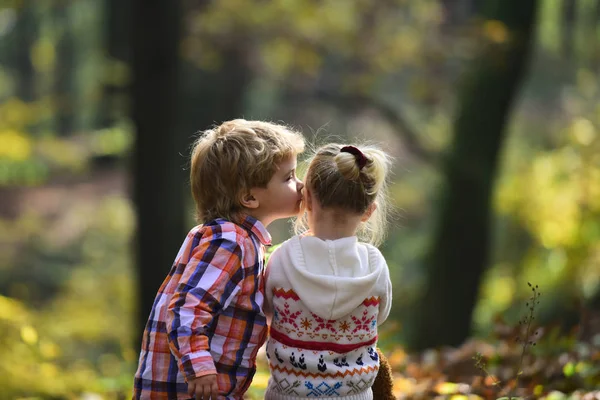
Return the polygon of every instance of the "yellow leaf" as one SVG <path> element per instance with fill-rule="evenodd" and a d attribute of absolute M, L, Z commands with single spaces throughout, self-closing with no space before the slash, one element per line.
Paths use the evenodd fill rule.
<path fill-rule="evenodd" d="M 31 156 L 32 147 L 31 140 L 26 136 L 14 130 L 0 131 L 0 142 L 3 144 L 0 148 L 0 157 L 5 157 L 12 160 L 19 161 L 27 160 Z"/>
<path fill-rule="evenodd" d="M 457 392 L 459 387 L 458 384 L 449 382 L 442 382 L 438 384 L 437 384 L 435 388 L 436 392 L 439 394 L 445 394 L 443 395 L 453 394 Z"/>
<path fill-rule="evenodd" d="M 38 340 L 38 336 L 37 332 L 33 327 L 26 325 L 21 328 L 21 337 L 24 342 L 31 345 L 35 344 Z"/>

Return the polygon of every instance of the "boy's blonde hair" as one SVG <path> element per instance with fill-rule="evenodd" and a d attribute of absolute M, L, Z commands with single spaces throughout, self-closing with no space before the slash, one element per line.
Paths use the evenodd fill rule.
<path fill-rule="evenodd" d="M 389 205 L 387 193 L 387 179 L 391 164 L 391 157 L 374 145 L 355 146 L 365 155 L 367 160 L 365 166 L 361 169 L 358 164 L 357 159 L 353 154 L 340 151 L 344 145 L 333 143 L 323 146 L 316 150 L 315 155 L 310 159 L 305 178 L 305 184 L 314 195 L 322 208 L 331 209 L 363 215 L 374 202 L 377 207 L 367 222 L 359 227 L 358 235 L 361 239 L 376 245 L 381 243 L 385 235 L 388 218 L 388 211 Z M 296 233 L 300 234 L 308 230 L 306 213 L 296 220 L 295 229 Z"/>
<path fill-rule="evenodd" d="M 223 218 L 237 222 L 243 209 L 241 199 L 254 187 L 265 188 L 276 171 L 279 163 L 289 157 L 294 157 L 304 150 L 304 138 L 302 134 L 282 125 L 261 121 L 248 121 L 241 118 L 222 123 L 221 125 L 203 132 L 193 145 L 190 174 L 191 188 L 196 207 L 196 218 L 199 223 L 205 223 L 216 218 Z"/>

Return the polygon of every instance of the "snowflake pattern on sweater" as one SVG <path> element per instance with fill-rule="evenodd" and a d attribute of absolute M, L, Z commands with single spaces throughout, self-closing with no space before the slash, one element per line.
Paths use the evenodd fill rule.
<path fill-rule="evenodd" d="M 267 343 L 266 351 L 271 371 L 269 391 L 293 397 L 343 397 L 359 394 L 371 388 L 379 367 L 379 362 L 375 348 L 377 337 L 377 316 L 380 302 L 378 297 L 368 297 L 350 314 L 337 320 L 326 320 L 309 311 L 292 289 L 276 288 L 273 291 L 273 318 L 270 329 L 270 337 Z"/>

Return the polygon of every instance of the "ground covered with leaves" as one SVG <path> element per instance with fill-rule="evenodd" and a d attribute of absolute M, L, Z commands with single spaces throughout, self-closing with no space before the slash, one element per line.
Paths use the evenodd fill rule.
<path fill-rule="evenodd" d="M 394 372 L 394 390 L 398 399 L 414 400 L 425 399 L 451 399 L 456 400 L 469 399 L 497 399 L 511 395 L 526 399 L 563 400 L 587 400 L 600 399 L 600 328 L 600 315 L 588 315 L 588 321 L 566 333 L 561 331 L 560 325 L 536 329 L 539 333 L 537 343 L 528 347 L 520 368 L 523 345 L 515 340 L 517 330 L 498 322 L 495 337 L 491 340 L 470 339 L 458 348 L 446 348 L 409 354 L 400 347 L 386 351 Z M 260 359 L 260 369 L 250 391 L 253 399 L 261 399 L 268 380 L 268 372 L 265 360 Z M 481 354 L 487 373 L 477 366 L 476 354 Z"/>

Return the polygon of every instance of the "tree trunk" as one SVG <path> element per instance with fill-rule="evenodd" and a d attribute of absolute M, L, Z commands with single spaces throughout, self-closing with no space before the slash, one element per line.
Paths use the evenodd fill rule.
<path fill-rule="evenodd" d="M 561 40 L 561 49 L 562 55 L 566 58 L 571 58 L 574 54 L 573 48 L 574 44 L 574 39 L 576 11 L 577 4 L 576 0 L 563 0 L 563 10 L 561 20 L 562 25 Z"/>
<path fill-rule="evenodd" d="M 54 98 L 57 104 L 57 110 L 55 116 L 55 128 L 57 133 L 62 136 L 71 134 L 73 129 L 73 118 L 77 104 L 77 95 L 73 84 L 74 76 L 74 51 L 73 34 L 67 10 L 68 5 L 62 4 L 54 5 L 53 12 L 56 19 L 56 23 L 63 30 L 57 45 L 57 64 L 55 70 L 54 89 L 53 87 Z"/>
<path fill-rule="evenodd" d="M 190 138 L 196 132 L 207 129 L 213 125 L 230 119 L 242 117 L 244 95 L 252 76 L 247 64 L 246 47 L 242 39 L 228 48 L 222 49 L 219 55 L 222 59 L 222 68 L 215 71 L 201 71 L 188 64 L 184 69 L 185 85 L 182 85 L 183 103 L 181 107 L 182 111 L 181 128 Z"/>
<path fill-rule="evenodd" d="M 131 42 L 130 38 L 127 34 L 127 30 L 132 17 L 130 1 L 112 0 L 105 1 L 105 23 L 104 40 L 106 51 L 105 69 L 113 66 L 115 62 L 120 62 L 130 67 L 131 65 Z M 120 109 L 118 99 L 125 97 L 129 88 L 125 85 L 118 85 L 111 81 L 107 82 L 105 81 L 102 88 L 102 94 L 96 120 L 96 124 L 98 128 L 108 127 L 114 124 L 120 115 L 126 115 L 126 111 Z"/>
<path fill-rule="evenodd" d="M 600 28 L 600 1 L 595 2 L 595 7 L 592 13 L 590 13 L 589 20 L 589 24 L 590 40 L 592 41 L 590 59 L 590 68 L 596 71 L 600 69 L 600 34 L 597 33 Z"/>
<path fill-rule="evenodd" d="M 146 322 L 156 294 L 162 281 L 167 275 L 185 235 L 185 217 L 184 196 L 186 192 L 185 175 L 183 169 L 184 161 L 180 154 L 186 154 L 186 135 L 176 129 L 178 118 L 179 55 L 178 50 L 181 26 L 181 5 L 179 0 L 162 1 L 158 0 L 132 0 L 132 47 L 133 51 L 132 68 L 133 77 L 132 88 L 132 115 L 136 130 L 134 165 L 134 198 L 138 220 L 136 249 L 137 263 L 137 279 L 139 302 L 137 336 L 141 333 Z"/>
<path fill-rule="evenodd" d="M 29 102 L 34 100 L 36 96 L 35 89 L 35 74 L 30 55 L 31 48 L 35 41 L 37 33 L 37 23 L 34 11 L 31 4 L 24 3 L 19 9 L 15 30 L 16 32 L 16 40 L 18 44 L 15 49 L 16 53 L 16 66 L 18 73 L 18 82 L 17 93 L 18 97 L 24 101 Z"/>
<path fill-rule="evenodd" d="M 537 5 L 537 1 L 503 0 L 488 0 L 483 11 L 486 18 L 501 21 L 509 31 L 508 42 L 486 44 L 466 74 L 459 96 L 459 109 L 454 122 L 454 138 L 448 157 L 444 160 L 443 177 L 444 185 L 439 205 L 437 222 L 432 239 L 432 246 L 426 261 L 429 269 L 428 281 L 412 327 L 409 331 L 409 346 L 417 350 L 444 345 L 459 345 L 468 337 L 479 285 L 488 260 L 490 236 L 491 199 L 497 167 L 498 156 L 505 134 L 505 128 L 514 98 L 524 73 L 531 50 Z"/>

